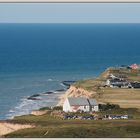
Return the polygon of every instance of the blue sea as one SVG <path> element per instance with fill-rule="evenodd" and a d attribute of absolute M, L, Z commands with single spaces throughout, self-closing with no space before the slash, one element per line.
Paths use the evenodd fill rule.
<path fill-rule="evenodd" d="M 53 105 L 57 104 L 58 100 L 58 96 L 63 93 L 58 92 L 54 92 L 51 94 L 42 94 L 49 91 L 53 91 L 66 88 L 62 83 L 62 81 L 67 80 L 77 80 L 90 78 L 94 78 L 104 71 L 107 67 L 112 66 L 118 66 L 124 64 L 140 63 L 140 24 L 0 24 L 0 119 L 12 118 L 13 116 L 22 115 L 30 113 L 33 109 L 37 109 L 41 107 Z M 42 95 L 40 100 L 28 100 L 27 98 L 35 94 L 41 94 Z"/>

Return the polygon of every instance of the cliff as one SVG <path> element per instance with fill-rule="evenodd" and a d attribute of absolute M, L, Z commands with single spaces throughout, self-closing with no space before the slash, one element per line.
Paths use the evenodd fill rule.
<path fill-rule="evenodd" d="M 90 98 L 95 96 L 96 94 L 96 92 L 94 91 L 88 91 L 82 88 L 78 87 L 76 87 L 72 85 L 73 86 L 69 86 L 71 87 L 66 91 L 64 95 L 62 95 L 59 97 L 60 101 L 59 100 L 58 106 L 61 106 L 64 102 L 64 100 L 68 97 L 83 97 Z"/>

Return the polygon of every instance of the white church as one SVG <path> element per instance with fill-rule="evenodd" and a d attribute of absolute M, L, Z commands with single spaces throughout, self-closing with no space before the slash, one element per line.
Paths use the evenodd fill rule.
<path fill-rule="evenodd" d="M 99 110 L 98 104 L 96 100 L 97 99 L 89 99 L 81 97 L 68 97 L 64 102 L 63 107 L 63 111 L 66 112 L 75 112 L 79 111 L 88 112 L 98 112 Z"/>

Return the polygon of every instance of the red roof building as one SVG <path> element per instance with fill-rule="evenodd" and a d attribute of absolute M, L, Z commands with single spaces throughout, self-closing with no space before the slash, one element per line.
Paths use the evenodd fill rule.
<path fill-rule="evenodd" d="M 139 69 L 140 67 L 140 65 L 134 64 L 133 63 L 130 67 L 133 69 Z"/>

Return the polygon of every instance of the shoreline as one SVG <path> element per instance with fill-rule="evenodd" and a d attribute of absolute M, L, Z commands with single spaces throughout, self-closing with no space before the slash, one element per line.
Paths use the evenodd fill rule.
<path fill-rule="evenodd" d="M 0 137 L 2 137 L 7 134 L 11 133 L 18 130 L 29 128 L 34 128 L 35 126 L 30 124 L 26 124 L 12 123 L 5 120 L 6 121 L 0 121 Z"/>
<path fill-rule="evenodd" d="M 59 92 L 63 93 L 62 94 L 58 96 L 58 102 L 56 106 L 62 106 L 62 105 L 64 101 L 67 97 L 81 97 L 92 98 L 96 98 L 97 101 L 103 103 L 111 103 L 116 104 L 117 102 L 117 100 L 111 100 L 113 99 L 119 98 L 120 103 L 116 105 L 120 105 L 120 107 L 128 108 L 133 108 L 131 104 L 129 104 L 129 101 L 135 100 L 135 97 L 133 100 L 134 94 L 132 92 L 132 89 L 135 94 L 137 95 L 134 95 L 139 97 L 140 97 L 139 93 L 138 95 L 140 89 L 135 89 L 117 88 L 107 88 L 103 86 L 103 82 L 105 82 L 106 78 L 107 77 L 111 74 L 109 73 L 113 73 L 113 69 L 106 69 L 105 71 L 98 76 L 97 77 L 96 79 L 89 79 L 80 81 L 80 80 L 75 82 L 67 87 L 65 91 L 62 92 L 62 89 L 58 90 L 55 91 Z M 2 134 L 1 133 L 6 134 L 13 132 L 17 130 L 27 128 L 31 128 L 35 127 L 35 126 L 28 124 L 23 124 L 25 125 L 19 124 L 13 124 L 5 120 L 6 121 L 0 121 L 0 131 L 4 131 L 0 133 L 0 134 L 2 137 Z M 45 110 L 41 110 L 37 109 L 38 110 L 32 110 L 31 115 L 40 116 L 45 114 L 46 112 Z M 103 95 L 107 97 L 106 98 L 102 97 L 102 95 L 100 97 L 100 92 L 102 93 L 102 91 L 107 92 L 107 93 Z M 127 106 L 125 107 L 124 107 L 124 103 L 126 104 L 127 102 Z M 129 97 L 129 95 L 131 95 L 133 94 L 133 97 Z M 34 97 L 38 97 L 38 95 L 34 95 Z M 134 71 L 133 70 L 131 74 L 133 75 L 133 72 L 136 72 Z M 115 95 L 113 92 L 116 92 Z M 131 76 L 128 77 L 131 78 Z M 85 88 L 88 87 L 88 89 Z M 123 96 L 123 98 L 120 97 Z M 126 99 L 127 96 L 127 101 Z M 24 115 L 19 115 L 22 116 Z M 123 91 L 123 95 L 122 93 Z M 111 94 L 112 92 L 113 94 Z M 110 100 L 108 100 L 109 98 Z M 111 93 L 110 92 L 111 90 Z"/>
<path fill-rule="evenodd" d="M 74 81 L 68 80 L 70 81 L 62 81 L 61 84 L 63 84 L 64 88 L 60 89 L 57 89 L 53 91 L 47 91 L 43 93 L 37 94 L 33 94 L 33 95 L 28 97 L 27 99 L 30 100 L 38 100 L 38 96 L 39 97 L 43 95 L 52 95 L 57 92 L 55 99 L 57 98 L 56 104 L 52 106 L 47 105 L 49 106 L 48 107 L 58 106 L 62 106 L 62 105 L 64 101 L 67 97 L 78 97 L 95 98 L 100 102 L 109 102 L 106 98 L 106 100 L 98 98 L 101 95 L 98 95 L 98 92 L 96 88 L 97 88 L 98 84 L 101 86 L 102 86 L 102 82 L 107 78 L 112 71 L 113 70 L 112 67 L 109 67 L 100 74 L 100 75 L 93 79 L 90 79 Z M 87 84 L 88 80 L 89 82 L 94 81 L 90 86 L 95 86 L 95 89 L 92 87 L 92 90 L 88 90 L 82 87 L 85 84 Z M 26 115 L 30 114 L 34 111 L 37 111 L 42 108 L 48 106 L 46 105 L 41 107 L 40 107 L 37 109 L 32 109 L 30 113 L 24 115 Z M 116 100 L 112 100 L 113 102 L 109 101 L 112 103 L 114 102 L 114 103 L 118 101 Z M 12 117 L 21 116 L 22 116 L 22 114 L 20 115 L 16 115 Z M 123 104 L 127 104 L 125 103 L 127 102 L 122 100 Z M 81 81 L 83 82 L 84 80 L 84 83 L 80 83 Z M 93 83 L 96 81 L 98 83 Z M 78 83 L 77 85 L 74 83 Z M 128 103 L 130 102 L 128 101 L 127 101 Z M 125 105 L 121 106 L 124 107 L 124 106 Z M 112 88 L 111 90 L 113 90 Z"/>
<path fill-rule="evenodd" d="M 12 111 L 13 112 L 8 112 L 9 114 L 2 119 L 0 119 L 0 120 L 4 121 L 9 119 L 10 120 L 17 116 L 27 115 L 33 113 L 31 112 L 35 110 L 39 110 L 39 109 L 47 106 L 51 107 L 52 106 L 56 106 L 58 103 L 60 99 L 58 98 L 61 96 L 68 90 L 66 89 L 69 89 L 71 83 L 75 82 L 76 81 L 68 80 L 66 81 L 62 81 L 59 83 L 64 85 L 63 86 L 62 88 L 54 89 L 56 90 L 45 91 L 41 93 L 34 94 L 30 96 L 28 96 L 20 101 L 19 106 L 22 106 L 22 104 L 24 105 L 28 104 L 26 105 L 30 104 L 28 105 L 32 104 L 30 105 L 41 103 L 42 101 L 42 106 L 40 107 L 36 107 L 38 108 L 34 107 L 33 109 L 26 113 L 18 112 L 19 108 L 18 110 L 13 109 L 15 108 L 11 109 Z M 43 106 L 43 101 L 45 104 L 45 99 L 48 103 L 48 96 L 50 101 L 52 101 L 46 105 L 44 104 Z"/>
<path fill-rule="evenodd" d="M 0 120 L 0 137 L 3 137 L 5 135 L 18 130 L 29 128 L 33 128 L 36 127 L 30 124 L 28 124 L 12 123 L 7 120 L 11 120 L 15 117 L 22 116 L 24 115 L 16 115 L 11 118 Z M 55 94 L 57 91 L 60 95 L 59 94 L 57 98 L 58 100 L 58 101 L 56 105 L 57 107 L 57 105 L 60 101 L 60 97 L 65 95 L 66 91 L 70 88 L 70 85 L 67 84 L 65 85 L 66 89 L 62 88 L 64 89 L 60 89 L 53 91 L 49 91 L 42 93 L 38 94 L 34 94 L 26 99 L 29 100 L 38 100 L 34 98 L 36 98 L 40 97 L 42 95 L 51 94 Z M 46 111 L 43 111 L 39 110 L 43 107 L 40 108 L 36 110 L 33 109 L 31 112 L 31 113 L 25 115 L 31 115 L 29 114 L 33 115 L 38 116 L 42 115 L 46 113 Z"/>

